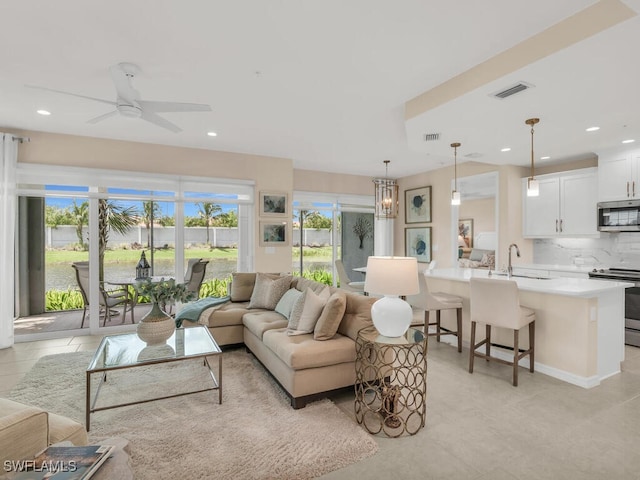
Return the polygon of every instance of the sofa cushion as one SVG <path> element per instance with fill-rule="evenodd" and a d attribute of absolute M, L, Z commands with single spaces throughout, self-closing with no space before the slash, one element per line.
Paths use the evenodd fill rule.
<path fill-rule="evenodd" d="M 249 311 L 248 306 L 248 302 L 241 302 L 235 303 L 231 302 L 221 306 L 219 308 L 212 311 L 208 319 L 208 327 L 218 327 L 227 326 L 242 325 L 242 316 Z"/>
<path fill-rule="evenodd" d="M 33 458 L 36 454 L 48 447 L 49 430 L 48 423 L 48 413 L 42 409 L 1 398 L 0 403 L 0 465 L 4 464 L 4 461 L 11 460 L 15 461 Z"/>
<path fill-rule="evenodd" d="M 290 317 L 294 305 L 299 299 L 302 295 L 302 292 L 294 288 L 290 288 L 282 297 L 279 301 L 274 310 L 284 316 L 288 320 Z"/>
<path fill-rule="evenodd" d="M 334 337 L 345 313 L 347 300 L 346 299 L 346 294 L 341 291 L 336 291 L 331 295 L 324 308 L 314 328 L 314 340 L 328 340 Z"/>
<path fill-rule="evenodd" d="M 302 277 L 294 277 L 292 284 L 296 289 L 302 292 L 309 288 L 316 293 L 320 293 L 323 289 L 327 287 L 327 285 Z"/>
<path fill-rule="evenodd" d="M 315 326 L 330 295 L 328 287 L 326 287 L 317 295 L 312 289 L 307 288 L 301 298 L 297 300 L 294 306 L 289 319 L 288 330 L 288 335 L 298 335 L 313 332 Z"/>
<path fill-rule="evenodd" d="M 488 255 L 491 254 L 495 255 L 495 251 L 494 250 L 490 250 L 473 248 L 470 253 L 469 258 L 469 260 L 476 261 L 482 261 L 484 255 Z"/>
<path fill-rule="evenodd" d="M 230 296 L 232 302 L 242 302 L 249 301 L 253 292 L 256 277 L 256 273 L 232 273 L 232 278 Z"/>
<path fill-rule="evenodd" d="M 337 334 L 333 339 L 323 342 L 319 342 L 313 339 L 313 335 L 309 334 L 293 336 L 288 335 L 286 329 L 265 330 L 263 337 L 263 343 L 279 358 L 288 366 L 294 370 L 300 370 L 326 366 L 349 362 L 355 362 L 355 342 L 348 338 Z"/>
<path fill-rule="evenodd" d="M 289 290 L 291 283 L 291 276 L 280 277 L 276 279 L 266 274 L 258 273 L 252 295 L 249 304 L 249 308 L 263 308 L 269 310 L 274 310 L 278 302 L 287 290 Z"/>
<path fill-rule="evenodd" d="M 251 311 L 247 313 L 243 316 L 243 323 L 245 327 L 261 340 L 264 333 L 268 330 L 286 328 L 288 321 L 284 316 L 277 312 L 264 310 L 259 312 Z"/>
<path fill-rule="evenodd" d="M 371 318 L 371 307 L 377 300 L 377 298 L 350 293 L 346 293 L 347 302 L 344 316 L 338 328 L 338 333 L 349 337 L 355 341 L 359 330 L 373 325 Z"/>

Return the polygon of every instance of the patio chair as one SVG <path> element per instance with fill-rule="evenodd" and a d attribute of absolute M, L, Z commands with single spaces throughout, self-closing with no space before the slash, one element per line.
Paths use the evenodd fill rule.
<path fill-rule="evenodd" d="M 189 259 L 184 281 L 187 291 L 195 292 L 196 298 L 200 298 L 199 292 L 204 279 L 207 265 L 209 261 L 204 261 L 200 258 L 195 259 Z"/>
<path fill-rule="evenodd" d="M 111 315 L 120 313 L 112 309 L 122 304 L 123 308 L 123 317 L 122 324 L 125 320 L 127 311 L 131 311 L 131 317 L 132 323 L 134 323 L 133 308 L 133 301 L 128 309 L 129 299 L 129 291 L 123 288 L 117 290 L 109 291 L 105 290 L 102 281 L 99 290 L 100 315 L 104 315 L 103 326 L 105 326 L 107 321 L 111 321 Z M 81 328 L 83 328 L 89 304 L 89 262 L 74 262 L 72 265 L 76 274 L 76 279 L 83 299 L 84 307 Z"/>
<path fill-rule="evenodd" d="M 364 293 L 364 281 L 351 281 L 347 273 L 342 260 L 337 259 L 335 263 L 336 268 L 340 285 L 339 289 L 340 288 L 354 293 Z"/>

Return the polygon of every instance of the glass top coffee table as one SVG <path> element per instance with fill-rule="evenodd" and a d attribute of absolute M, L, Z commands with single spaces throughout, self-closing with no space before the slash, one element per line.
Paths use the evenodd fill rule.
<path fill-rule="evenodd" d="M 162 344 L 149 346 L 134 333 L 110 335 L 104 337 L 86 370 L 86 430 L 90 431 L 90 414 L 98 411 L 116 408 L 168 398 L 214 390 L 218 390 L 218 403 L 222 404 L 222 352 L 206 326 L 195 326 L 197 327 L 178 328 L 170 338 Z M 102 386 L 107 380 L 107 373 L 111 371 L 187 360 L 202 359 L 213 382 L 213 387 L 124 403 L 95 407 Z M 94 373 L 101 373 L 100 379 L 92 402 L 91 398 L 91 378 Z M 209 356 L 218 356 L 218 371 L 216 377 L 209 361 Z"/>

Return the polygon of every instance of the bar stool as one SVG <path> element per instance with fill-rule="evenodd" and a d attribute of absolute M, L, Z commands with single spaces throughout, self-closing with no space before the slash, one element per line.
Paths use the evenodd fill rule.
<path fill-rule="evenodd" d="M 463 306 L 461 297 L 441 292 L 430 293 L 427 284 L 426 279 L 424 274 L 420 273 L 419 278 L 420 294 L 407 297 L 407 302 L 414 306 L 425 310 L 424 323 L 424 332 L 429 336 L 436 336 L 438 343 L 442 335 L 452 335 L 457 336 L 458 353 L 462 351 L 462 310 Z M 452 331 L 441 326 L 441 310 L 457 309 L 457 331 Z M 430 311 L 436 311 L 436 321 L 430 324 Z M 429 333 L 429 326 L 435 326 L 435 332 Z"/>
<path fill-rule="evenodd" d="M 512 280 L 505 280 L 470 278 L 470 301 L 471 327 L 469 373 L 473 373 L 474 363 L 474 358 L 478 357 L 510 365 L 513 369 L 513 386 L 518 386 L 518 361 L 528 354 L 530 361 L 529 371 L 534 373 L 535 319 L 535 311 L 519 304 L 519 290 L 516 282 Z M 501 359 L 490 355 L 491 339 L 491 326 L 512 329 L 514 333 L 514 343 L 513 347 L 514 357 L 512 362 Z M 527 325 L 529 326 L 529 347 L 526 351 L 519 349 L 519 330 Z M 484 323 L 486 327 L 486 338 L 479 343 L 475 343 L 476 322 Z M 485 345 L 485 353 L 476 352 L 476 348 Z"/>

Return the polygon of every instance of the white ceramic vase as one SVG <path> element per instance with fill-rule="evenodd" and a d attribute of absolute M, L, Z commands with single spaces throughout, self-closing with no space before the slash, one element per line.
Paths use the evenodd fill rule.
<path fill-rule="evenodd" d="M 142 318 L 137 327 L 137 333 L 140 338 L 149 345 L 155 345 L 163 343 L 172 336 L 175 330 L 175 320 L 167 314 L 159 307 L 158 303 L 154 303 L 151 310 Z"/>

